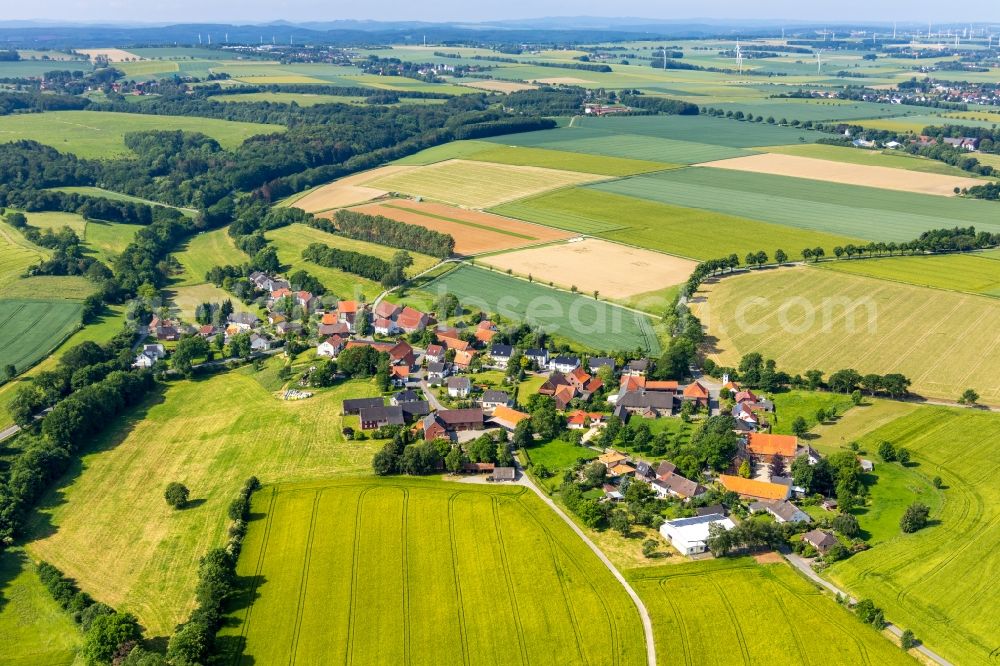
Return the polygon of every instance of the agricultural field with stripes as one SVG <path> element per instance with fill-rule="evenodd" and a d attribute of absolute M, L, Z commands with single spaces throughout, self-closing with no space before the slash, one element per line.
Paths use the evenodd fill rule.
<path fill-rule="evenodd" d="M 250 527 L 236 572 L 249 584 L 243 597 L 237 598 L 221 637 L 246 646 L 233 663 L 318 663 L 324 661 L 355 663 L 466 664 L 515 663 L 552 664 L 579 663 L 636 665 L 645 663 L 645 647 L 639 615 L 624 589 L 590 550 L 529 489 L 408 479 L 360 479 L 268 486 L 254 495 Z"/>
<path fill-rule="evenodd" d="M 49 300 L 18 298 L 0 298 L 0 368 L 12 364 L 20 371 L 41 360 L 79 327 L 83 307 L 81 303 L 68 300 Z"/>
<path fill-rule="evenodd" d="M 556 337 L 563 338 L 595 351 L 642 349 L 653 355 L 659 355 L 661 347 L 652 319 L 647 315 L 632 311 L 602 300 L 595 300 L 590 296 L 551 288 L 543 284 L 468 265 L 462 266 L 425 285 L 421 289 L 435 299 L 442 293 L 453 293 L 467 309 L 489 313 L 496 312 L 512 320 L 542 327 Z"/>
<path fill-rule="evenodd" d="M 872 507 L 890 507 L 886 516 L 861 511 L 857 517 L 862 528 L 872 532 L 878 541 L 873 548 L 834 565 L 828 573 L 830 579 L 856 596 L 872 598 L 893 622 L 909 628 L 936 651 L 957 664 L 988 664 L 995 659 L 997 647 L 995 624 L 988 610 L 1000 604 L 1000 592 L 994 583 L 995 573 L 1000 567 L 1000 508 L 1000 494 L 996 479 L 1000 471 L 1000 414 L 952 408 L 904 405 L 885 403 L 887 410 L 877 406 L 854 409 L 844 417 L 844 423 L 819 430 L 815 445 L 824 451 L 833 451 L 845 441 L 858 441 L 863 450 L 874 451 L 882 440 L 910 450 L 913 461 L 905 466 L 887 463 L 875 467 L 878 480 L 870 488 Z M 907 505 L 918 498 L 932 507 L 930 526 L 913 534 L 902 534 L 898 520 Z M 879 409 L 880 418 L 866 419 L 863 411 Z M 942 489 L 933 488 L 931 478 L 942 477 Z M 884 468 L 900 479 L 883 481 Z"/>
<path fill-rule="evenodd" d="M 626 574 L 654 618 L 654 635 L 660 663 L 695 665 L 700 664 L 814 663 L 819 664 L 861 664 L 872 666 L 887 664 L 912 664 L 913 660 L 872 628 L 861 624 L 858 619 L 791 569 L 786 563 L 756 564 L 752 558 L 728 559 L 630 570 Z"/>
<path fill-rule="evenodd" d="M 821 267 L 840 272 L 902 282 L 922 286 L 1000 297 L 1000 255 L 987 253 L 949 254 L 927 256 L 882 257 L 870 260 L 826 262 Z"/>
<path fill-rule="evenodd" d="M 744 354 L 758 352 L 777 361 L 780 368 L 795 374 L 819 368 L 828 374 L 846 367 L 865 373 L 902 373 L 912 381 L 911 391 L 927 397 L 955 400 L 968 387 L 976 388 L 985 403 L 1000 404 L 1000 388 L 995 379 L 1000 370 L 1000 340 L 995 333 L 1000 323 L 1000 300 L 984 296 L 938 290 L 828 270 L 807 267 L 754 272 L 707 283 L 699 291 L 693 307 L 712 339 L 709 355 L 722 365 L 735 366 Z"/>

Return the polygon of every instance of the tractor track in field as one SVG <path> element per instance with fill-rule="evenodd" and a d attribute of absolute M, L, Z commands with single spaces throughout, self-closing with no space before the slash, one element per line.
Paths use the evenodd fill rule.
<path fill-rule="evenodd" d="M 322 494 L 322 490 L 318 490 L 314 494 L 310 518 L 310 523 L 306 541 L 301 573 L 298 598 L 296 604 L 296 611 L 289 654 L 289 664 L 295 664 L 308 587 L 309 572 L 312 554 L 318 508 Z"/>
<path fill-rule="evenodd" d="M 462 661 L 466 666 L 470 664 L 465 611 L 458 568 L 458 551 L 456 533 L 456 526 L 454 518 L 454 502 L 463 492 L 456 492 L 449 495 L 447 512 L 449 525 L 449 537 L 451 553 L 451 559 L 459 616 L 460 645 L 462 650 Z"/>
<path fill-rule="evenodd" d="M 491 500 L 494 525 L 503 573 L 514 618 L 521 660 L 523 664 L 529 664 L 530 662 L 524 637 L 524 632 L 516 597 L 516 592 L 511 581 L 511 573 L 500 527 L 500 519 L 498 511 L 498 498 L 494 495 Z"/>
<path fill-rule="evenodd" d="M 409 622 L 410 612 L 407 551 L 407 518 L 409 491 L 404 487 L 402 491 L 403 496 L 400 527 L 401 533 L 402 588 L 403 635 L 404 664 L 410 664 L 410 629 Z"/>
<path fill-rule="evenodd" d="M 345 653 L 347 665 L 353 664 L 354 639 L 356 628 L 355 615 L 357 604 L 358 572 L 358 562 L 360 558 L 361 526 L 362 513 L 365 496 L 377 486 L 369 486 L 360 492 L 357 499 L 355 519 L 354 544 L 352 560 L 351 581 L 351 591 L 348 615 L 348 629 L 347 644 Z"/>
<path fill-rule="evenodd" d="M 686 626 L 683 619 L 683 614 L 679 612 L 673 599 L 666 589 L 666 584 L 671 579 L 665 578 L 660 580 L 658 586 L 665 597 L 678 624 L 681 646 L 684 657 L 684 664 L 691 665 L 695 663 L 691 654 L 691 647 L 688 639 Z"/>
<path fill-rule="evenodd" d="M 736 613 L 718 582 L 713 579 L 711 582 L 716 589 L 729 617 L 735 631 L 742 655 L 744 664 L 750 664 L 751 662 L 748 646 Z"/>

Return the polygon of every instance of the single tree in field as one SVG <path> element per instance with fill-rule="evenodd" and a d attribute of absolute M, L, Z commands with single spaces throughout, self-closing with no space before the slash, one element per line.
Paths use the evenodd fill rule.
<path fill-rule="evenodd" d="M 911 533 L 923 528 L 927 525 L 929 517 L 930 509 L 927 505 L 919 502 L 913 502 L 905 511 L 900 521 L 900 527 L 904 533 Z"/>
<path fill-rule="evenodd" d="M 752 252 L 748 252 L 744 259 L 744 263 L 749 267 L 747 268 L 752 268 L 756 263 L 756 254 Z"/>
<path fill-rule="evenodd" d="M 816 419 L 819 424 L 822 424 L 826 422 L 828 415 L 826 410 L 822 407 L 817 410 L 816 415 Z"/>
<path fill-rule="evenodd" d="M 818 262 L 821 258 L 825 256 L 825 250 L 821 247 L 817 247 L 812 250 L 812 254 L 815 262 Z"/>
<path fill-rule="evenodd" d="M 804 417 L 798 416 L 792 421 L 791 428 L 794 434 L 799 437 L 803 437 L 808 431 L 808 425 Z"/>
<path fill-rule="evenodd" d="M 906 628 L 903 632 L 900 638 L 900 644 L 903 650 L 908 650 L 916 646 L 918 643 L 912 630 Z"/>
<path fill-rule="evenodd" d="M 4 368 L 4 377 L 6 380 L 10 380 L 14 378 L 17 373 L 15 364 L 7 364 Z"/>
<path fill-rule="evenodd" d="M 845 254 L 845 250 L 844 247 L 840 246 L 835 246 L 833 250 L 834 254 L 835 255 L 837 259 L 839 259 Z"/>
<path fill-rule="evenodd" d="M 657 550 L 658 544 L 655 539 L 646 539 L 642 545 L 642 551 L 644 556 L 648 558 L 652 557 Z"/>
<path fill-rule="evenodd" d="M 810 248 L 804 248 L 801 252 L 804 261 L 808 261 L 813 255 L 813 250 Z"/>
<path fill-rule="evenodd" d="M 970 388 L 965 390 L 959 398 L 958 401 L 959 404 L 975 405 L 978 401 L 980 396 L 974 389 Z"/>
<path fill-rule="evenodd" d="M 631 530 L 631 521 L 627 512 L 623 509 L 617 509 L 611 513 L 610 520 L 610 524 L 611 528 L 618 532 L 623 536 L 628 536 Z"/>
<path fill-rule="evenodd" d="M 879 444 L 878 452 L 883 461 L 890 462 L 897 460 L 897 451 L 891 442 L 884 441 Z"/>
<path fill-rule="evenodd" d="M 166 502 L 175 509 L 182 508 L 187 504 L 189 496 L 189 490 L 183 484 L 176 482 L 171 482 L 166 488 L 164 495 Z"/>
<path fill-rule="evenodd" d="M 756 262 L 760 267 L 767 263 L 768 259 L 767 253 L 762 250 L 756 253 Z"/>
<path fill-rule="evenodd" d="M 775 253 L 774 259 L 779 265 L 784 263 L 788 258 L 786 253 L 782 249 L 778 249 Z"/>

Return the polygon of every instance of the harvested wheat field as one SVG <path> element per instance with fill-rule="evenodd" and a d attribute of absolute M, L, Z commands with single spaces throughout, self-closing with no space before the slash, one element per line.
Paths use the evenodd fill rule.
<path fill-rule="evenodd" d="M 293 200 L 286 205 L 302 209 L 307 212 L 316 213 L 338 208 L 360 204 L 387 194 L 386 190 L 363 186 L 363 183 L 413 169 L 413 167 L 393 165 L 389 165 L 342 178 L 312 190 L 300 198 Z"/>
<path fill-rule="evenodd" d="M 529 249 L 496 255 L 482 260 L 486 264 L 521 275 L 529 275 L 541 282 L 550 282 L 563 287 L 576 286 L 582 293 L 591 293 L 596 290 L 602 295 L 611 298 L 623 298 L 679 284 L 686 280 L 698 263 L 690 260 L 597 239 L 590 238 L 561 244 Z"/>
<path fill-rule="evenodd" d="M 464 209 L 436 203 L 394 199 L 384 202 L 368 204 L 351 209 L 363 213 L 382 216 L 402 222 L 413 224 L 451 235 L 456 240 L 455 253 L 470 255 L 571 238 L 572 233 L 483 212 Z"/>
<path fill-rule="evenodd" d="M 102 48 L 100 49 L 76 49 L 76 52 L 87 56 L 88 58 L 93 59 L 100 57 L 104 57 L 111 63 L 143 60 L 143 58 L 133 53 L 117 48 Z"/>
<path fill-rule="evenodd" d="M 483 90 L 507 93 L 538 89 L 537 86 L 520 82 L 497 80 L 487 80 L 455 79 L 450 82 L 455 84 Z"/>
<path fill-rule="evenodd" d="M 455 159 L 412 168 L 396 166 L 401 171 L 363 183 L 369 187 L 427 198 L 473 208 L 486 208 L 561 187 L 602 180 L 607 177 L 547 168 L 468 161 Z"/>
<path fill-rule="evenodd" d="M 813 158 L 779 154 L 764 153 L 760 154 L 703 163 L 697 166 L 793 177 L 917 193 L 945 196 L 952 196 L 956 187 L 965 188 L 983 184 L 981 179 L 917 172 L 878 166 L 853 164 Z"/>

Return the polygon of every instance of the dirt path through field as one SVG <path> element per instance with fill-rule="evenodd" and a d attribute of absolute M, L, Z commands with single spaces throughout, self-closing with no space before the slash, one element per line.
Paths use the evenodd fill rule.
<path fill-rule="evenodd" d="M 972 178 L 926 173 L 879 166 L 854 164 L 814 158 L 772 153 L 754 155 L 702 163 L 697 166 L 793 177 L 830 182 L 942 196 L 954 196 L 954 188 L 966 188 L 982 184 L 987 181 Z"/>

